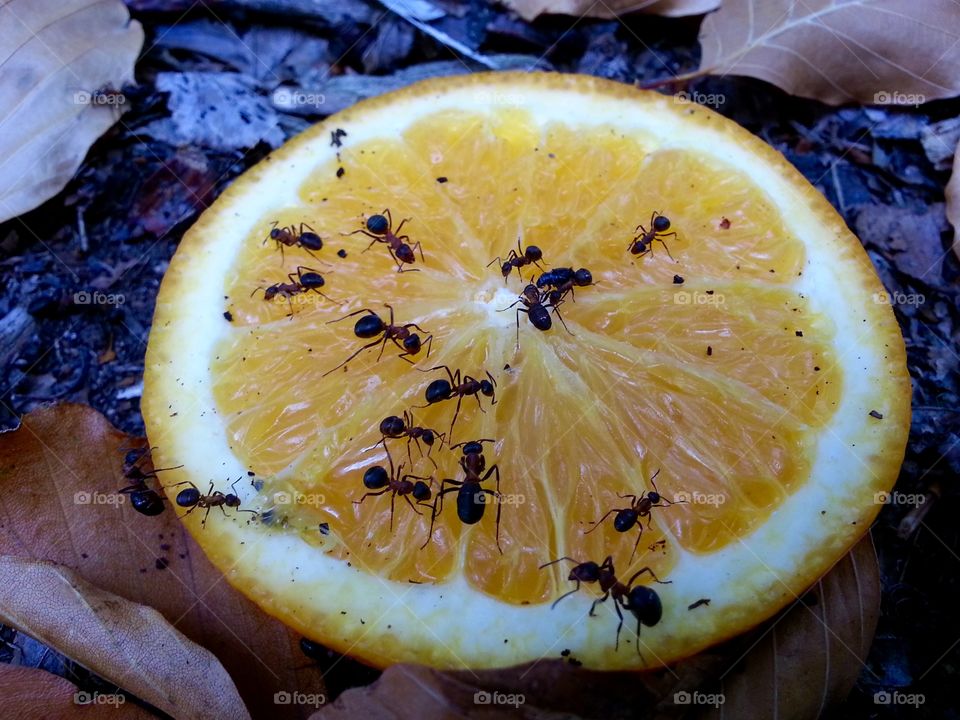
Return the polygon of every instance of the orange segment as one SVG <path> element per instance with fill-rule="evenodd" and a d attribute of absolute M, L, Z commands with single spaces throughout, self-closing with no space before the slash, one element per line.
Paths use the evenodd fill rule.
<path fill-rule="evenodd" d="M 860 246 L 816 192 L 768 148 L 711 112 L 686 113 L 661 98 L 586 79 L 510 75 L 476 80 L 472 89 L 441 81 L 366 105 L 320 125 L 234 187 L 185 241 L 162 290 L 144 413 L 164 464 L 185 463 L 183 477 L 205 486 L 228 468 L 255 473 L 242 505 L 261 513 L 248 525 L 232 516 L 186 521 L 203 545 L 257 601 L 315 638 L 352 648 L 376 662 L 410 659 L 449 667 L 464 655 L 477 667 L 531 660 L 551 648 L 550 627 L 568 622 L 569 642 L 592 667 L 631 667 L 674 659 L 732 634 L 785 603 L 784 586 L 799 592 L 854 542 L 875 510 L 868 498 L 895 478 L 909 411 L 901 342 L 888 308 L 868 302 L 880 283 L 866 271 Z M 551 611 L 552 600 L 570 588 L 568 564 L 539 567 L 562 556 L 599 562 L 610 555 L 623 582 L 643 567 L 671 583 L 655 586 L 664 600 L 665 619 L 643 637 L 657 650 L 651 661 L 581 621 L 596 586 Z M 589 267 L 596 284 L 577 288 L 551 309 L 552 328 L 541 333 L 514 304 L 524 286 L 544 270 Z M 486 503 L 469 524 L 458 504 L 464 441 L 484 438 Z M 426 404 L 425 387 L 447 374 L 436 365 L 496 383 L 496 402 L 480 393 Z M 420 599 L 404 620 L 352 630 L 340 607 L 379 599 L 394 609 L 408 596 Z M 356 321 L 373 313 L 388 323 L 419 333 L 424 347 L 404 361 L 399 343 L 354 335 Z M 379 464 L 397 480 L 426 481 L 433 492 L 429 502 L 364 487 L 364 473 Z M 381 419 L 408 411 L 418 426 L 446 435 L 432 446 L 380 437 Z M 386 243 L 362 231 L 377 213 L 417 252 L 401 273 Z M 488 632 L 509 635 L 508 649 L 476 639 L 473 647 L 451 637 L 463 612 L 475 613 Z M 318 232 L 325 246 L 314 253 L 264 240 L 274 225 Z M 538 245 L 544 260 L 502 277 L 500 265 L 517 246 Z M 636 235 L 651 229 L 655 212 L 672 224 L 644 255 L 629 252 Z M 620 532 L 613 516 L 651 498 L 662 498 Z M 489 105 L 477 99 L 501 82 L 518 102 Z M 689 629 L 683 608 L 704 596 L 716 599 Z M 203 266 L 213 308 L 207 321 L 202 288 L 186 284 Z M 178 332 L 198 339 L 187 359 L 171 354 Z M 193 388 L 193 403 L 166 400 L 180 377 Z M 307 271 L 324 275 L 322 294 L 295 285 Z M 267 301 L 264 290 L 286 282 L 294 295 Z M 343 147 L 329 148 L 330 129 L 347 129 Z M 592 109 L 589 117 L 572 110 L 571 93 Z M 870 409 L 882 410 L 884 425 L 870 424 Z"/>

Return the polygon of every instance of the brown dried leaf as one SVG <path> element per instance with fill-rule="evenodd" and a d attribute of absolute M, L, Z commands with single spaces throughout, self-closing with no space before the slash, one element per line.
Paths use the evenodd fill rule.
<path fill-rule="evenodd" d="M 22 630 L 175 718 L 250 718 L 230 677 L 212 654 L 186 638 L 152 608 L 130 602 L 87 583 L 71 570 L 53 563 L 0 555 L 0 620 Z"/>
<path fill-rule="evenodd" d="M 52 717 L 61 720 L 99 720 L 104 717 L 113 720 L 150 720 L 155 715 L 133 704 L 98 704 L 84 705 L 78 704 L 76 696 L 79 691 L 75 685 L 64 679 L 42 670 L 0 664 L 0 705 L 4 710 L 5 716 L 19 720 L 47 720 Z"/>
<path fill-rule="evenodd" d="M 953 251 L 960 259 L 960 148 L 959 146 L 954 156 L 952 173 L 949 181 L 945 189 L 946 207 L 946 215 L 948 220 L 954 229 Z"/>
<path fill-rule="evenodd" d="M 643 673 L 587 671 L 562 661 L 552 659 L 517 668 L 488 671 L 445 672 L 419 666 L 397 665 L 389 668 L 373 686 L 346 691 L 336 702 L 316 713 L 311 720 L 347 720 L 357 717 L 388 717 L 404 720 L 456 717 L 481 718 L 509 715 L 521 718 L 579 717 L 584 718 L 706 717 L 776 717 L 786 720 L 806 720 L 846 698 L 865 662 L 879 617 L 879 570 L 872 543 L 868 535 L 803 599 L 756 631 L 666 669 Z M 704 696 L 721 693 L 726 701 L 716 707 L 704 703 Z M 690 622 L 695 622 L 697 609 L 692 609 Z"/>
<path fill-rule="evenodd" d="M 0 553 L 26 558 L 47 560 L 72 568 L 86 581 L 128 600 L 153 607 L 187 637 L 212 652 L 231 675 L 251 713 L 256 717 L 295 718 L 308 716 L 314 707 L 274 704 L 274 693 L 298 691 L 317 695 L 325 693 L 319 671 L 299 652 L 299 637 L 234 590 L 189 537 L 170 508 L 157 517 L 144 517 L 131 508 L 126 495 L 118 502 L 116 490 L 129 484 L 122 478 L 122 450 L 144 444 L 116 430 L 94 409 L 80 405 L 64 404 L 28 413 L 17 431 L 0 434 Z"/>
<path fill-rule="evenodd" d="M 143 44 L 144 33 L 139 23 L 131 20 L 122 0 L 61 0 L 57 1 L 10 0 L 0 6 L 0 128 L 0 222 L 34 208 L 60 191 L 73 176 L 93 142 L 115 123 L 119 116 L 118 103 L 90 101 L 100 89 L 119 88 L 133 80 L 133 67 Z"/>
<path fill-rule="evenodd" d="M 612 18 L 632 12 L 640 12 L 671 17 L 698 15 L 710 12 L 720 7 L 721 0 L 607 0 L 601 3 L 594 0 L 503 0 L 504 4 L 511 8 L 526 20 L 532 20 L 541 14 L 559 14 L 583 17 Z"/>
<path fill-rule="evenodd" d="M 746 75 L 773 83 L 789 93 L 833 104 L 848 102 L 913 105 L 938 98 L 951 97 L 960 93 L 960 44 L 956 30 L 960 25 L 960 8 L 954 0 L 822 0 L 800 3 L 793 0 L 725 0 L 720 10 L 706 17 L 700 31 L 702 58 L 699 74 Z"/>

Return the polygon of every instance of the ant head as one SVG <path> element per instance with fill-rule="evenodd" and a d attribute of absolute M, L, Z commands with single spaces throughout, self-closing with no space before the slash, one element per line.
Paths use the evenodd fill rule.
<path fill-rule="evenodd" d="M 415 354 L 419 352 L 421 348 L 421 340 L 418 334 L 411 334 L 403 340 L 403 346 L 406 351 Z"/>
<path fill-rule="evenodd" d="M 438 379 L 431 382 L 426 388 L 425 397 L 428 404 L 435 403 L 449 398 L 452 390 L 450 383 L 444 379 Z"/>
<path fill-rule="evenodd" d="M 587 561 L 572 568 L 567 580 L 573 581 L 577 580 L 590 583 L 598 581 L 600 574 L 600 566 L 595 562 L 591 561 Z"/>
<path fill-rule="evenodd" d="M 671 221 L 666 216 L 659 215 L 654 219 L 653 224 L 653 229 L 658 232 L 663 232 L 667 230 L 671 227 Z"/>
<path fill-rule="evenodd" d="M 646 244 L 643 240 L 639 240 L 633 244 L 634 245 L 630 248 L 630 252 L 635 255 L 643 254 L 647 249 Z"/>
<path fill-rule="evenodd" d="M 224 497 L 224 504 L 228 507 L 232 508 L 236 508 L 240 506 L 241 502 L 238 496 L 232 493 L 227 493 Z"/>
<path fill-rule="evenodd" d="M 390 416 L 383 419 L 380 424 L 379 429 L 381 434 L 388 437 L 395 437 L 401 435 L 404 431 L 406 427 L 404 420 L 397 416 Z"/>
<path fill-rule="evenodd" d="M 183 507 L 194 507 L 199 503 L 201 496 L 200 492 L 197 488 L 193 487 L 191 488 L 187 488 L 179 492 L 175 501 L 178 506 Z"/>
<path fill-rule="evenodd" d="M 637 618 L 640 623 L 649 626 L 657 625 L 662 616 L 662 606 L 661 601 L 657 593 L 647 586 L 640 585 L 632 588 L 629 592 L 627 603 L 627 607 Z"/>
<path fill-rule="evenodd" d="M 271 285 L 264 290 L 264 299 L 269 302 L 275 298 L 279 291 L 279 285 Z"/>
<path fill-rule="evenodd" d="M 389 223 L 387 219 L 384 215 L 376 214 L 369 217 L 366 222 L 366 227 L 368 231 L 374 234 L 379 235 L 385 234 L 389 227 Z"/>
<path fill-rule="evenodd" d="M 484 379 L 480 383 L 481 392 L 484 396 L 491 397 L 494 395 L 495 391 L 493 383 L 489 380 Z"/>
<path fill-rule="evenodd" d="M 482 441 L 471 441 L 463 444 L 463 456 L 482 454 L 483 450 Z"/>
<path fill-rule="evenodd" d="M 537 286 L 533 284 L 529 284 L 525 286 L 523 292 L 523 296 L 532 301 L 537 301 L 539 298 L 539 292 Z"/>
<path fill-rule="evenodd" d="M 509 262 L 503 262 L 501 266 L 501 271 L 504 277 L 508 277 L 512 270 L 512 264 Z"/>
<path fill-rule="evenodd" d="M 395 252 L 397 256 L 402 262 L 413 263 L 415 260 L 414 252 L 410 246 L 406 243 L 402 243 L 396 248 Z"/>
<path fill-rule="evenodd" d="M 579 268 L 574 274 L 574 282 L 576 285 L 581 287 L 591 285 L 593 281 L 592 273 L 586 268 Z"/>
<path fill-rule="evenodd" d="M 525 258 L 532 262 L 536 262 L 542 259 L 542 252 L 540 248 L 533 245 L 531 245 L 526 248 L 526 250 L 524 254 Z"/>
<path fill-rule="evenodd" d="M 374 466 L 367 469 L 363 476 L 363 482 L 366 488 L 371 489 L 380 489 L 387 486 L 389 482 L 389 476 L 386 470 L 381 466 Z"/>
<path fill-rule="evenodd" d="M 418 501 L 422 501 L 429 500 L 432 494 L 428 485 L 424 482 L 419 480 L 413 485 L 412 496 Z"/>
<path fill-rule="evenodd" d="M 648 498 L 654 505 L 660 502 L 661 498 L 660 494 L 656 491 L 651 491 L 646 494 Z"/>
<path fill-rule="evenodd" d="M 286 229 L 278 227 L 273 227 L 270 231 L 269 235 L 271 239 L 276 240 L 282 237 Z"/>
<path fill-rule="evenodd" d="M 355 324 L 354 332 L 357 337 L 364 339 L 368 339 L 380 334 L 384 330 L 385 326 L 384 321 L 378 316 L 374 314 L 369 314 L 361 317 Z"/>

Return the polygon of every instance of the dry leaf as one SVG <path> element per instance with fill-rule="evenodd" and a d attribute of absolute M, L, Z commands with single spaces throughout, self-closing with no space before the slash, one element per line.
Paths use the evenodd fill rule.
<path fill-rule="evenodd" d="M 505 5 L 511 8 L 526 20 L 532 20 L 542 14 L 561 14 L 582 17 L 613 18 L 632 12 L 636 12 L 673 17 L 698 15 L 713 11 L 720 6 L 722 0 L 608 0 L 601 2 L 594 0 L 503 0 Z"/>
<path fill-rule="evenodd" d="M 0 128 L 0 222 L 30 210 L 58 193 L 75 173 L 92 143 L 118 120 L 122 97 L 109 92 L 133 81 L 133 66 L 142 46 L 144 34 L 139 22 L 131 21 L 122 0 L 11 0 L 0 5 Z"/>
<path fill-rule="evenodd" d="M 722 717 L 735 718 L 776 717 L 785 720 L 808 720 L 845 698 L 865 664 L 879 616 L 880 587 L 878 562 L 869 535 L 854 548 L 807 596 L 763 626 L 741 638 L 681 662 L 669 669 L 643 673 L 585 671 L 568 662 L 553 659 L 518 668 L 490 671 L 443 672 L 419 666 L 397 665 L 389 668 L 373 686 L 346 691 L 334 704 L 319 711 L 311 720 L 347 720 L 351 718 L 387 716 L 401 720 L 459 717 L 498 717 L 508 712 L 519 718 L 571 717 L 593 718 L 686 717 Z M 723 704 L 709 705 L 704 699 L 723 696 Z M 696 622 L 697 608 L 690 610 L 690 622 Z"/>
<path fill-rule="evenodd" d="M 4 710 L 5 716 L 19 720 L 46 720 L 53 717 L 59 720 L 99 720 L 106 717 L 112 720 L 150 720 L 155 715 L 131 703 L 89 704 L 77 704 L 85 699 L 82 695 L 78 697 L 79 689 L 69 681 L 42 670 L 0 664 L 0 705 Z"/>
<path fill-rule="evenodd" d="M 50 561 L 75 569 L 84 580 L 133 602 L 154 607 L 183 634 L 215 654 L 231 676 L 254 717 L 290 718 L 307 717 L 315 708 L 302 705 L 275 705 L 274 693 L 298 691 L 316 696 L 325 692 L 319 672 L 299 651 L 299 637 L 234 590 L 185 532 L 170 508 L 157 517 L 144 517 L 133 510 L 126 495 L 117 501 L 117 490 L 129 484 L 122 477 L 121 465 L 123 450 L 143 443 L 114 429 L 97 411 L 82 405 L 63 404 L 29 413 L 18 430 L 0 436 L 0 553 Z"/>
<path fill-rule="evenodd" d="M 24 631 L 173 717 L 180 719 L 250 718 L 231 678 L 212 654 L 186 638 L 153 609 L 130 602 L 87 583 L 71 570 L 53 563 L 0 555 L 0 620 Z"/>
<path fill-rule="evenodd" d="M 956 31 L 960 24 L 960 6 L 953 0 L 821 0 L 817 2 L 797 2 L 793 0 L 724 0 L 721 9 L 705 18 L 700 31 L 702 54 L 700 70 L 686 77 L 708 74 L 746 75 L 771 82 L 792 94 L 836 104 L 852 101 L 864 103 L 912 105 L 960 94 L 960 48 Z"/>
<path fill-rule="evenodd" d="M 945 189 L 946 207 L 946 215 L 948 220 L 954 229 L 953 251 L 960 259 L 960 222 L 960 148 L 959 146 L 954 156 L 952 173 L 949 181 Z"/>

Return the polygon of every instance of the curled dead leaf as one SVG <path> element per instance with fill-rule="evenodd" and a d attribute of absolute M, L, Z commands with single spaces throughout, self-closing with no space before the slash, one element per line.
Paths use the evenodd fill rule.
<path fill-rule="evenodd" d="M 952 173 L 949 181 L 945 189 L 946 207 L 946 215 L 948 220 L 954 229 L 953 251 L 960 259 L 960 148 L 959 146 L 954 156 Z"/>
<path fill-rule="evenodd" d="M 315 708 L 295 705 L 276 705 L 275 693 L 298 691 L 318 696 L 326 692 L 320 673 L 299 650 L 299 637 L 234 590 L 187 535 L 170 507 L 154 518 L 135 513 L 127 496 L 116 491 L 130 483 L 122 477 L 123 450 L 143 446 L 143 441 L 116 430 L 100 413 L 84 405 L 62 404 L 27 414 L 18 430 L 0 434 L 0 554 L 51 561 L 72 568 L 87 582 L 135 603 L 152 606 L 188 638 L 213 653 L 230 674 L 251 714 L 279 719 L 307 717 Z"/>
<path fill-rule="evenodd" d="M 608 0 L 604 3 L 593 0 L 504 0 L 504 4 L 511 8 L 526 20 L 532 20 L 542 14 L 559 14 L 583 17 L 614 18 L 627 13 L 636 12 L 672 17 L 699 15 L 716 10 L 720 5 L 722 0 Z"/>
<path fill-rule="evenodd" d="M 960 24 L 960 7 L 952 0 L 859 0 L 800 3 L 790 0 L 724 0 L 722 8 L 706 17 L 700 31 L 702 54 L 700 70 L 680 79 L 702 75 L 746 75 L 770 82 L 792 94 L 834 104 L 854 101 L 862 103 L 912 105 L 960 94 L 960 48 L 955 31 Z"/>
<path fill-rule="evenodd" d="M 123 696 L 110 704 L 92 705 L 84 704 L 85 699 L 71 682 L 42 670 L 31 668 L 0 665 L 0 704 L 6 716 L 20 720 L 45 720 L 49 718 L 60 720 L 97 720 L 104 717 L 113 720 L 149 720 L 153 714 L 133 704 L 121 702 Z"/>
<path fill-rule="evenodd" d="M 880 588 L 878 563 L 871 539 L 868 535 L 812 589 L 791 607 L 753 632 L 668 668 L 642 673 L 588 671 L 577 667 L 575 658 L 545 660 L 523 667 L 499 670 L 445 672 L 419 666 L 399 665 L 388 668 L 374 685 L 347 691 L 336 702 L 316 713 L 311 720 L 346 720 L 350 718 L 387 716 L 401 720 L 459 717 L 475 718 L 509 716 L 524 718 L 567 717 L 593 718 L 694 717 L 738 718 L 775 717 L 785 720 L 808 720 L 844 699 L 864 667 L 879 617 Z M 696 622 L 697 607 L 690 609 L 691 622 Z"/>
<path fill-rule="evenodd" d="M 87 583 L 70 569 L 53 563 L 0 555 L 0 619 L 42 641 L 152 705 L 177 718 L 250 718 L 229 675 L 211 653 L 185 637 L 152 608 L 130 602 Z"/>
<path fill-rule="evenodd" d="M 0 127 L 0 222 L 36 207 L 60 191 L 73 176 L 93 142 L 118 120 L 124 97 L 115 91 L 133 80 L 133 68 L 143 44 L 144 32 L 139 23 L 131 20 L 122 0 L 10 0 L 0 6 Z"/>

